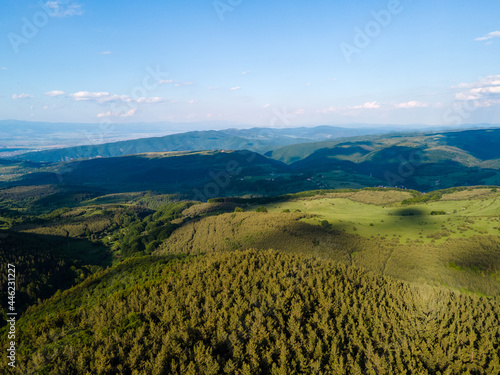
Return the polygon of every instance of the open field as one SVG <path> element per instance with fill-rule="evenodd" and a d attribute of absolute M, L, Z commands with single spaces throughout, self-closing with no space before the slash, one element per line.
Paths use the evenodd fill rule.
<path fill-rule="evenodd" d="M 320 196 L 266 205 L 269 212 L 281 212 L 285 210 L 306 212 L 316 217 L 303 219 L 306 223 L 321 225 L 322 220 L 327 220 L 335 229 L 344 230 L 349 233 L 356 233 L 366 237 L 378 236 L 382 237 L 389 236 L 398 237 L 400 241 L 419 240 L 425 243 L 436 242 L 442 242 L 449 238 L 468 238 L 480 234 L 489 234 L 498 235 L 500 231 L 500 195 L 488 189 L 474 189 L 442 196 L 442 200 L 423 204 L 409 205 L 401 205 L 401 201 L 410 197 L 409 193 L 391 191 L 385 194 L 381 192 L 333 193 L 326 196 Z M 369 195 L 373 196 L 371 202 Z"/>
<path fill-rule="evenodd" d="M 494 187 L 458 188 L 423 195 L 415 191 L 397 189 L 321 190 L 268 198 L 229 198 L 210 203 L 179 201 L 175 195 L 164 195 L 147 192 L 114 194 L 82 193 L 77 190 L 62 191 L 51 186 L 36 188 L 4 189 L 0 222 L 3 228 L 22 234 L 53 237 L 76 245 L 66 249 L 67 255 L 86 264 L 102 264 L 94 259 L 102 254 L 109 254 L 111 263 L 116 264 L 126 257 L 152 254 L 205 253 L 252 249 L 266 250 L 270 248 L 297 254 L 310 254 L 363 268 L 400 279 L 434 285 L 446 285 L 455 289 L 487 295 L 500 295 L 500 204 L 499 193 Z"/>
<path fill-rule="evenodd" d="M 196 205 L 183 212 L 183 222 L 166 241 L 159 245 L 156 254 L 186 253 L 196 254 L 254 248 L 264 250 L 270 248 L 293 253 L 305 253 L 368 269 L 374 272 L 410 281 L 434 285 L 444 285 L 467 292 L 489 295 L 500 295 L 500 269 L 499 204 L 498 193 L 491 188 L 477 189 L 455 192 L 444 191 L 439 201 L 416 204 L 402 204 L 411 199 L 422 199 L 413 192 L 401 190 L 365 190 L 335 193 L 319 191 L 316 195 L 294 195 L 265 204 L 257 204 L 250 200 L 237 200 L 231 204 L 240 206 L 232 213 L 217 212 L 217 203 L 212 203 L 215 209 L 209 210 L 210 204 Z M 465 200 L 455 200 L 463 196 Z"/>

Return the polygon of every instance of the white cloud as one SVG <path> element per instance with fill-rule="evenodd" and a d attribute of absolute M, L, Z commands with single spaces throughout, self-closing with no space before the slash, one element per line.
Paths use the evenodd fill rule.
<path fill-rule="evenodd" d="M 194 104 L 198 103 L 198 100 L 190 100 L 186 102 L 189 104 Z"/>
<path fill-rule="evenodd" d="M 490 94 L 500 94 L 500 86 L 493 86 L 489 87 L 485 87 L 472 89 L 470 92 L 477 95 Z"/>
<path fill-rule="evenodd" d="M 363 108 L 366 109 L 378 109 L 380 108 L 380 104 L 379 104 L 375 101 L 371 102 L 368 102 L 363 105 Z"/>
<path fill-rule="evenodd" d="M 86 91 L 80 91 L 69 95 L 72 97 L 76 100 L 78 101 L 91 100 L 98 99 L 110 96 L 110 93 L 106 92 L 94 92 L 94 93 Z"/>
<path fill-rule="evenodd" d="M 484 36 L 474 39 L 476 41 L 484 41 L 499 37 L 500 37 L 500 31 L 494 31 L 489 33 Z"/>
<path fill-rule="evenodd" d="M 310 86 L 311 85 L 308 81 L 308 83 L 306 83 L 306 86 Z"/>
<path fill-rule="evenodd" d="M 174 87 L 180 87 L 185 86 L 194 85 L 194 82 L 189 82 L 175 81 L 171 79 L 167 79 L 169 80 L 162 80 L 158 81 L 158 84 L 174 84 Z"/>
<path fill-rule="evenodd" d="M 220 87 L 208 87 L 208 90 L 220 90 Z"/>
<path fill-rule="evenodd" d="M 500 103 L 500 75 L 494 75 L 485 77 L 473 83 L 461 83 L 453 88 L 461 90 L 455 94 L 455 99 L 459 101 L 476 101 L 476 106 L 481 107 L 488 107 Z"/>
<path fill-rule="evenodd" d="M 81 91 L 68 95 L 77 101 L 95 101 L 99 103 L 103 103 L 116 101 L 120 101 L 129 102 L 133 100 L 125 95 L 114 95 L 107 92 L 96 92 Z"/>
<path fill-rule="evenodd" d="M 65 95 L 65 92 L 60 90 L 54 90 L 52 91 L 51 91 L 44 93 L 44 95 L 52 97 L 60 96 Z"/>
<path fill-rule="evenodd" d="M 475 100 L 478 99 L 477 96 L 461 92 L 463 93 L 459 93 L 455 94 L 455 99 L 461 101 Z"/>
<path fill-rule="evenodd" d="M 194 85 L 195 83 L 191 81 L 187 82 L 179 81 L 175 81 L 171 79 L 167 79 L 169 80 L 162 80 L 158 81 L 158 84 L 162 85 L 163 84 L 172 84 L 175 86 L 173 87 L 178 87 Z"/>
<path fill-rule="evenodd" d="M 130 117 L 134 116 L 137 110 L 137 108 L 132 108 L 134 109 L 131 109 L 123 115 L 121 116 L 124 117 Z"/>
<path fill-rule="evenodd" d="M 305 110 L 303 109 L 299 109 L 295 111 L 294 110 L 293 115 L 301 115 L 305 113 Z"/>
<path fill-rule="evenodd" d="M 108 92 L 98 92 L 81 91 L 74 93 L 68 95 L 72 98 L 76 101 L 91 101 L 99 104 L 118 103 L 154 104 L 166 102 L 169 102 L 169 100 L 164 98 L 158 97 L 152 97 L 148 98 L 144 97 L 138 98 L 133 98 L 127 95 L 120 95 L 112 94 Z M 55 91 L 56 92 L 46 93 L 46 95 L 51 96 L 56 96 L 60 93 L 64 94 L 63 92 Z"/>
<path fill-rule="evenodd" d="M 332 106 L 316 111 L 319 113 L 328 114 L 326 113 L 336 112 L 342 114 L 351 114 L 352 116 L 353 111 L 356 111 L 368 109 L 370 110 L 374 109 L 378 109 L 382 106 L 376 101 L 372 101 L 374 102 L 367 102 L 363 104 L 351 106 L 339 107 Z"/>
<path fill-rule="evenodd" d="M 108 117 L 114 116 L 113 115 L 113 113 L 110 111 L 106 112 L 97 114 L 97 117 L 101 118 Z"/>
<path fill-rule="evenodd" d="M 423 108 L 428 107 L 428 104 L 417 101 L 410 101 L 408 102 L 401 103 L 395 104 L 395 108 L 406 109 L 419 108 Z"/>
<path fill-rule="evenodd" d="M 136 103 L 159 103 L 166 102 L 167 100 L 163 98 L 159 97 L 155 97 L 147 98 L 143 97 L 136 100 Z"/>
<path fill-rule="evenodd" d="M 232 91 L 240 90 L 242 88 L 238 86 L 236 87 L 230 88 L 231 92 Z"/>
<path fill-rule="evenodd" d="M 245 71 L 240 74 L 242 75 L 246 75 L 252 72 L 249 71 Z"/>
<path fill-rule="evenodd" d="M 111 51 L 104 51 L 99 54 L 105 55 L 108 55 L 112 53 Z"/>
<path fill-rule="evenodd" d="M 491 99 L 484 99 L 482 100 L 481 100 L 474 102 L 476 107 L 482 108 L 486 107 L 490 107 L 495 105 L 500 104 L 500 99 L 495 99 L 497 100 Z"/>
<path fill-rule="evenodd" d="M 330 108 L 326 108 L 322 110 L 319 111 L 322 113 L 328 113 L 337 111 L 338 109 L 333 106 L 328 107 Z"/>
<path fill-rule="evenodd" d="M 493 86 L 500 85 L 500 75 L 494 75 L 490 76 L 487 76 L 483 78 L 478 81 L 471 83 L 462 83 L 456 86 L 452 87 L 453 88 L 475 88 L 487 86 Z"/>
<path fill-rule="evenodd" d="M 33 96 L 29 94 L 23 93 L 19 94 L 14 94 L 12 95 L 12 99 L 17 100 L 25 99 L 30 98 L 34 97 Z"/>
<path fill-rule="evenodd" d="M 371 102 L 367 102 L 361 105 L 352 106 L 348 106 L 347 109 L 378 109 L 380 108 L 380 104 L 379 104 L 375 101 Z"/>
<path fill-rule="evenodd" d="M 82 5 L 76 1 L 70 0 L 58 0 L 54 1 L 47 1 L 43 6 L 47 11 L 48 14 L 53 17 L 68 17 L 72 16 L 83 15 Z"/>
<path fill-rule="evenodd" d="M 8 68 L 6 67 L 0 67 L 0 70 L 8 70 Z"/>
<path fill-rule="evenodd" d="M 97 114 L 97 117 L 101 118 L 110 117 L 133 117 L 135 114 L 137 110 L 137 108 L 133 108 L 128 111 L 115 112 L 109 111 L 102 113 Z"/>
<path fill-rule="evenodd" d="M 174 85 L 174 87 L 178 87 L 192 85 L 195 83 L 193 82 L 176 82 Z"/>
<path fill-rule="evenodd" d="M 270 104 L 266 104 L 262 107 L 265 108 L 269 108 L 270 106 Z"/>

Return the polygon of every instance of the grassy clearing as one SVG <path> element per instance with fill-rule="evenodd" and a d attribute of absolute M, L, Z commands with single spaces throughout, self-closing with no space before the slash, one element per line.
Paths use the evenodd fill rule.
<path fill-rule="evenodd" d="M 273 248 L 296 253 L 309 253 L 367 269 L 401 279 L 434 285 L 444 285 L 469 292 L 488 295 L 499 295 L 500 288 L 500 200 L 494 190 L 472 191 L 461 194 L 467 199 L 457 201 L 454 195 L 452 199 L 411 205 L 403 205 L 395 200 L 407 199 L 413 193 L 401 191 L 366 191 L 331 193 L 265 204 L 241 205 L 246 212 L 230 213 L 189 221 L 175 232 L 160 248 L 161 253 L 243 250 L 250 247 L 261 249 Z M 445 198 L 451 195 L 443 192 Z M 260 213 L 248 211 L 256 211 L 259 206 Z"/>
<path fill-rule="evenodd" d="M 386 236 L 399 238 L 401 242 L 419 240 L 425 243 L 436 242 L 442 242 L 449 238 L 469 238 L 475 235 L 484 234 L 499 234 L 500 220 L 500 201 L 497 194 L 491 195 L 487 189 L 484 194 L 465 192 L 455 193 L 468 196 L 468 200 L 456 200 L 456 196 L 449 200 L 423 204 L 402 206 L 393 201 L 404 196 L 401 192 L 380 192 L 372 191 L 361 194 L 344 193 L 342 198 L 330 193 L 326 198 L 320 196 L 308 199 L 277 203 L 266 205 L 267 210 L 274 213 L 289 210 L 293 212 L 299 211 L 317 216 L 303 219 L 307 223 L 321 225 L 322 221 L 326 220 L 336 229 L 358 234 L 367 237 L 377 236 L 382 237 Z M 379 204 L 370 204 L 359 201 L 371 202 Z M 432 215 L 433 212 L 445 214 Z M 473 199 L 474 196 L 482 199 Z M 380 199 L 376 200 L 378 194 Z"/>

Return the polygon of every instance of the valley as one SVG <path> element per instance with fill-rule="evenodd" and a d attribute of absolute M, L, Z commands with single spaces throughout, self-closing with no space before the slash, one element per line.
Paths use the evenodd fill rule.
<path fill-rule="evenodd" d="M 316 189 L 334 189 L 374 187 L 380 186 L 412 189 L 424 192 L 462 186 L 489 185 L 500 185 L 500 153 L 495 145 L 500 141 L 500 129 L 482 129 L 447 133 L 375 135 L 347 138 L 335 141 L 296 144 L 262 154 L 244 149 L 224 149 L 224 143 L 216 143 L 221 149 L 213 149 L 216 145 L 212 139 L 207 143 L 202 140 L 198 147 L 204 151 L 174 151 L 158 152 L 156 148 L 150 145 L 141 149 L 142 153 L 126 156 L 112 157 L 107 154 L 60 162 L 35 160 L 44 158 L 47 152 L 24 154 L 34 160 L 0 160 L 0 186 L 28 186 L 50 184 L 81 186 L 96 189 L 102 193 L 117 193 L 143 191 L 182 195 L 187 199 L 207 199 L 228 196 L 270 196 Z M 186 133 L 179 136 L 180 142 L 199 141 L 197 135 Z M 102 147 L 118 147 L 118 144 L 110 143 Z M 71 154 L 71 150 L 63 149 L 58 152 Z M 215 189 L 206 187 L 215 184 Z M 137 153 L 137 147 L 130 150 Z"/>
<path fill-rule="evenodd" d="M 500 193 L 496 185 L 453 186 L 476 173 L 497 173 L 495 162 L 496 153 L 478 153 L 471 144 L 462 144 L 459 174 L 440 177 L 447 189 L 419 190 L 384 186 L 383 174 L 397 169 L 416 152 L 422 153 L 413 175 L 401 177 L 411 181 L 433 180 L 426 173 L 450 162 L 450 155 L 439 161 L 424 146 L 400 146 L 410 141 L 381 138 L 370 146 L 359 146 L 359 139 L 318 150 L 291 165 L 250 151 L 229 150 L 154 152 L 127 156 L 58 162 L 2 161 L 2 185 L 0 192 L 0 255 L 5 263 L 15 263 L 18 271 L 19 345 L 17 354 L 19 369 L 25 373 L 105 373 L 119 367 L 123 373 L 235 374 L 242 370 L 252 373 L 305 373 L 320 368 L 331 373 L 359 372 L 492 373 L 498 369 L 498 327 L 500 284 Z M 0 289 L 0 299 L 7 299 L 4 269 Z M 0 362 L 0 370 L 8 371 L 6 362 Z"/>

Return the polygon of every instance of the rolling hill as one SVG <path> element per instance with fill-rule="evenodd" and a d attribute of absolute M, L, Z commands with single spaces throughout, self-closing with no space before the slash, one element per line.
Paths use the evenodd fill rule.
<path fill-rule="evenodd" d="M 29 153 L 18 156 L 17 159 L 41 162 L 54 162 L 95 158 L 99 157 L 104 158 L 153 152 L 190 151 L 217 150 L 226 149 L 230 150 L 251 149 L 259 149 L 265 147 L 266 143 L 263 141 L 251 141 L 241 137 L 229 135 L 215 131 L 197 131 L 158 137 L 148 138 L 95 145 L 73 147 Z"/>
<path fill-rule="evenodd" d="M 455 132 L 409 135 L 396 134 L 391 136 L 354 138 L 346 141 L 296 145 L 295 148 L 288 147 L 277 151 L 273 156 L 280 155 L 280 159 L 289 160 L 300 159 L 290 164 L 294 170 L 309 170 L 319 174 L 334 171 L 343 171 L 351 176 L 362 175 L 382 180 L 384 186 L 402 186 L 422 191 L 427 191 L 448 187 L 479 184 L 494 185 L 500 184 L 500 150 L 495 146 L 500 140 L 500 129 L 489 129 Z"/>
<path fill-rule="evenodd" d="M 24 173 L 27 167 L 25 163 L 18 164 L 19 172 L 10 164 L 4 168 L 12 173 L 12 179 L 4 184 L 5 186 L 58 185 L 79 186 L 83 189 L 99 189 L 110 192 L 128 192 L 150 190 L 162 191 L 166 193 L 181 193 L 196 196 L 195 188 L 202 191 L 199 199 L 206 199 L 232 192 L 236 194 L 271 194 L 271 187 L 257 184 L 257 180 L 268 178 L 273 174 L 288 174 L 289 167 L 282 163 L 249 151 L 207 151 L 203 152 L 186 152 L 152 153 L 110 158 L 105 158 L 57 163 L 30 164 L 29 173 Z"/>
<path fill-rule="evenodd" d="M 261 153 L 286 145 L 367 134 L 378 134 L 390 131 L 384 128 L 347 128 L 328 126 L 321 126 L 310 128 L 279 128 L 275 129 L 267 128 L 231 129 L 216 131 L 195 131 L 169 135 L 161 137 L 143 138 L 117 142 L 55 149 L 21 154 L 15 157 L 19 160 L 28 160 L 38 162 L 54 162 L 101 157 L 112 157 L 150 152 L 189 151 L 220 150 L 220 149 L 237 150 L 245 149 Z"/>
<path fill-rule="evenodd" d="M 500 129 L 483 129 L 457 132 L 422 134 L 396 134 L 381 136 L 365 136 L 318 143 L 298 144 L 267 154 L 285 160 L 297 160 L 289 164 L 249 151 L 216 150 L 207 151 L 145 153 L 119 157 L 96 158 L 55 163 L 5 160 L 0 161 L 0 186 L 65 185 L 82 186 L 112 193 L 152 190 L 170 194 L 183 194 L 194 199 L 206 200 L 213 197 L 251 195 L 277 195 L 315 189 L 339 189 L 383 186 L 390 187 L 402 187 L 425 192 L 458 186 L 491 185 L 500 185 L 500 151 L 496 146 L 500 141 Z M 212 146 L 228 139 L 241 141 L 242 137 L 224 136 L 221 132 L 199 132 L 199 139 L 188 133 L 175 136 L 181 146 L 183 137 L 188 141 L 198 140 L 206 145 L 208 135 L 212 133 Z M 206 190 L 202 195 L 192 192 Z M 240 146 L 246 145 L 247 141 L 243 140 Z M 235 170 L 228 173 L 227 168 Z"/>
<path fill-rule="evenodd" d="M 350 142 L 290 165 L 247 151 L 220 151 L 153 153 L 59 163 L 3 162 L 0 166 L 4 187 L 0 191 L 0 257 L 3 262 L 0 296 L 6 301 L 6 264 L 15 263 L 17 272 L 16 371 L 10 371 L 5 354 L 0 361 L 0 373 L 48 373 L 248 374 L 372 373 L 459 373 L 490 374 L 499 372 L 500 198 L 497 187 L 460 187 L 423 194 L 413 190 L 381 188 L 307 191 L 279 196 L 272 195 L 340 179 L 337 167 L 318 173 L 313 170 L 329 166 L 319 161 L 349 162 L 358 170 L 363 163 L 387 165 L 420 149 L 430 167 L 442 163 L 419 142 L 392 138 L 393 145 L 371 150 L 367 144 Z M 455 162 L 465 170 L 491 155 L 456 137 L 446 145 L 441 137 L 434 137 L 435 148 L 460 155 Z M 208 185 L 222 197 L 205 203 L 183 200 L 179 198 L 206 200 Z M 360 173 L 342 172 L 350 182 L 361 181 Z M 164 195 L 138 189 L 163 189 Z M 6 337 L 9 326 L 1 326 L 0 336 Z M 223 197 L 228 193 L 255 197 Z"/>
<path fill-rule="evenodd" d="M 402 190 L 369 189 L 346 191 L 323 191 L 311 192 L 310 196 L 292 195 L 285 199 L 275 198 L 276 202 L 265 203 L 242 199 L 233 201 L 245 212 L 211 214 L 199 219 L 195 216 L 197 205 L 183 212 L 185 224 L 174 231 L 170 237 L 161 244 L 155 254 L 162 255 L 179 253 L 198 254 L 252 248 L 264 250 L 270 248 L 290 253 L 308 254 L 367 269 L 377 273 L 409 281 L 451 286 L 458 289 L 489 295 L 500 296 L 500 255 L 499 224 L 500 200 L 497 192 L 489 188 L 470 189 L 460 188 L 441 191 L 429 202 L 420 202 L 412 197 L 423 197 L 414 192 Z M 257 207 L 265 207 L 266 213 L 255 212 Z"/>
<path fill-rule="evenodd" d="M 381 135 L 371 135 L 342 139 L 285 146 L 266 153 L 268 157 L 290 164 L 307 158 L 320 150 L 325 153 L 331 151 L 333 156 L 338 152 L 356 154 L 343 149 L 351 147 L 361 147 L 366 150 L 377 151 L 387 147 L 404 146 L 426 149 L 433 152 L 437 155 L 442 151 L 442 158 L 457 156 L 452 153 L 464 154 L 479 160 L 500 159 L 500 153 L 496 145 L 500 138 L 500 129 L 496 128 L 484 129 L 430 133 L 397 133 Z M 348 160 L 357 161 L 352 159 Z"/>
<path fill-rule="evenodd" d="M 118 194 L 81 200 L 76 208 L 64 208 L 15 223 L 7 232 L 0 232 L 0 245 L 19 237 L 26 239 L 16 244 L 16 262 L 36 282 L 34 287 L 19 279 L 28 298 L 46 283 L 48 299 L 37 302 L 27 298 L 30 307 L 16 320 L 16 373 L 61 373 L 236 374 L 245 372 L 251 374 L 368 373 L 417 373 L 422 374 L 455 373 L 493 374 L 499 372 L 500 259 L 498 233 L 499 192 L 494 188 L 455 188 L 426 195 L 402 189 L 375 189 L 307 192 L 272 198 L 222 198 L 212 203 L 170 201 L 150 210 L 145 207 L 145 194 Z M 43 240 L 36 251 L 36 236 L 48 236 L 61 243 L 69 239 L 59 234 L 64 227 L 71 241 L 85 242 L 85 237 L 122 255 L 111 267 L 90 269 L 73 262 L 63 247 L 53 255 Z M 66 290 L 54 292 L 55 276 L 64 278 Z M 8 368 L 7 356 L 1 356 L 1 373 L 15 373 Z M 40 270 L 30 266 L 34 255 L 43 257 Z M 23 202 L 26 196 L 20 191 L 17 196 L 11 191 L 11 201 Z M 60 274 L 58 267 L 74 263 L 69 274 Z M 0 246 L 0 253 L 6 260 L 10 253 Z M 8 327 L 2 327 L 0 335 L 7 335 Z M 26 258 L 21 254 L 27 244 Z M 44 281 L 46 271 L 52 276 Z"/>
<path fill-rule="evenodd" d="M 422 374 L 459 373 L 491 374 L 500 372 L 498 356 L 499 308 L 496 300 L 461 295 L 451 291 L 398 282 L 336 263 L 299 255 L 293 256 L 279 252 L 250 250 L 190 258 L 181 255 L 132 259 L 89 278 L 81 284 L 29 310 L 18 322 L 17 358 L 18 368 L 22 373 L 101 374 L 109 373 L 186 374 L 304 374 L 319 373 L 340 374 L 417 373 Z M 3 355 L 0 364 L 3 373 L 10 373 Z"/>

